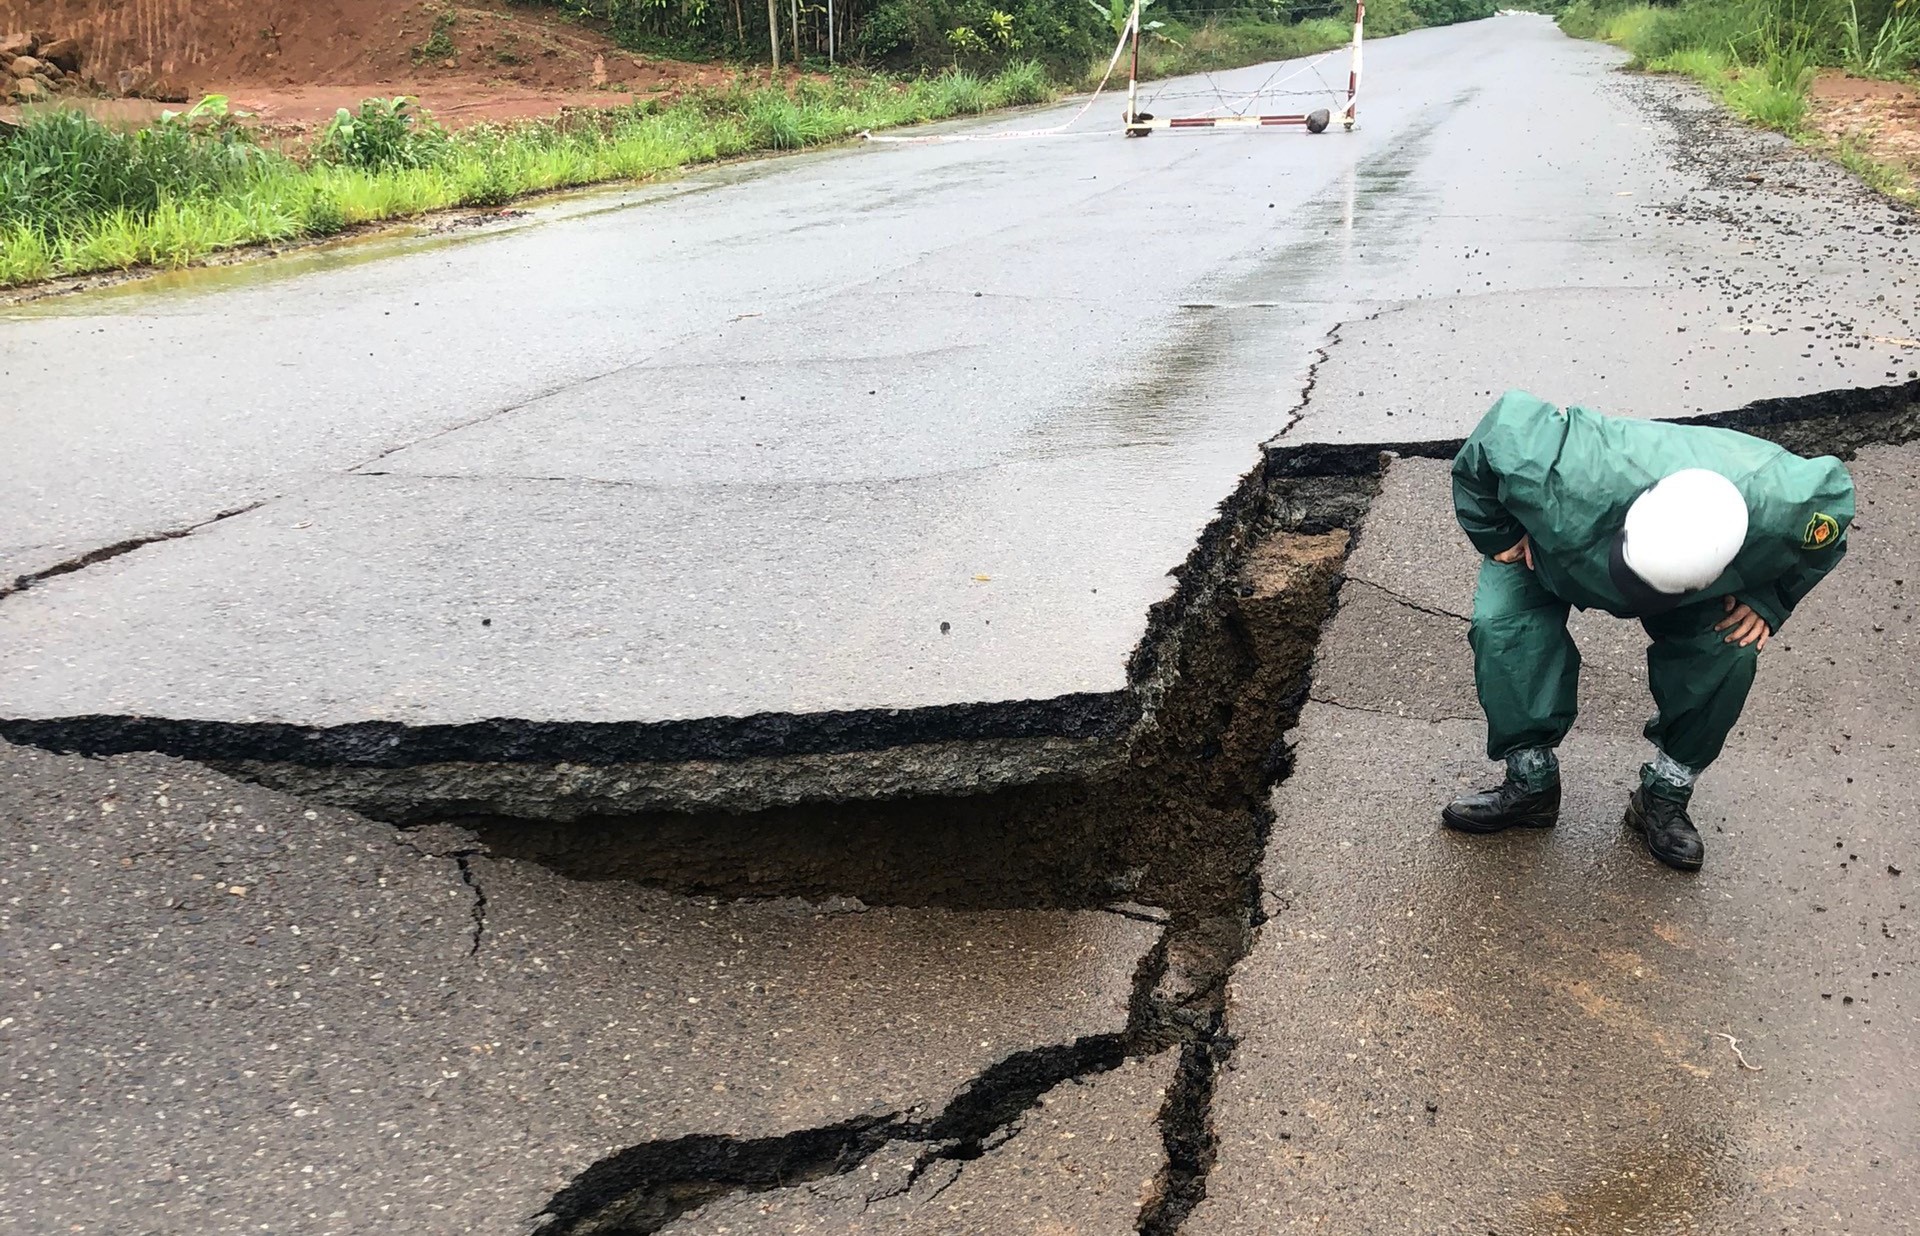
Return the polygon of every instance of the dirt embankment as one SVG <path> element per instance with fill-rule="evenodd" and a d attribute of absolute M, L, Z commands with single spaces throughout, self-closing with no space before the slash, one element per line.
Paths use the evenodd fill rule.
<path fill-rule="evenodd" d="M 1902 83 L 1850 77 L 1837 72 L 1822 74 L 1811 86 L 1808 124 L 1832 140 L 1853 143 L 1876 161 L 1904 170 L 1910 187 L 1920 183 L 1920 89 Z"/>
<path fill-rule="evenodd" d="M 270 123 L 297 125 L 318 120 L 370 96 L 413 95 L 444 121 L 456 124 L 548 114 L 566 107 L 612 104 L 725 75 L 718 68 L 637 55 L 617 47 L 604 33 L 551 9 L 511 5 L 501 0 L 335 0 L 321 5 L 299 0 L 0 0 L 0 31 L 36 32 L 77 40 L 84 52 L 83 74 L 100 94 L 128 100 L 107 109 L 135 120 L 160 106 L 221 92 Z"/>

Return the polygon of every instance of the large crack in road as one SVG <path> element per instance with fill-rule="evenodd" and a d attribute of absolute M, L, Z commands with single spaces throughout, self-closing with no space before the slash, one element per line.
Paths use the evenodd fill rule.
<path fill-rule="evenodd" d="M 1035 1137 L 1051 1102 L 1142 1070 L 1155 1104 L 1151 1187 L 1127 1204 L 1133 1227 L 1149 1236 L 1177 1233 L 1207 1196 L 1218 1152 L 1214 1097 L 1238 1046 L 1228 984 L 1268 922 L 1293 908 L 1260 879 L 1273 824 L 1270 791 L 1290 774 L 1289 732 L 1305 704 L 1319 635 L 1354 584 L 1449 624 L 1461 614 L 1345 572 L 1376 492 L 1384 455 L 1445 458 L 1455 440 L 1294 443 L 1303 415 L 1389 426 L 1321 370 L 1347 332 L 1418 302 L 1406 301 L 1328 331 L 1278 437 L 1201 537 L 1135 653 L 1125 694 L 814 717 L 766 716 L 730 729 L 485 722 L 474 726 L 232 727 L 126 716 L 7 722 L 0 735 L 61 752 L 171 751 L 311 800 L 314 831 L 369 840 L 339 865 L 397 848 L 431 872 L 423 884 L 445 915 L 449 978 L 401 997 L 409 1021 L 470 994 L 525 1012 L 553 993 L 532 984 L 495 999 L 495 962 L 543 973 L 569 955 L 616 962 L 648 918 L 720 906 L 779 907 L 804 897 L 811 920 L 834 920 L 844 907 L 936 908 L 955 934 L 1000 911 L 1077 911 L 1151 934 L 1130 974 L 1122 1030 L 1091 1022 L 1004 1049 L 982 1037 L 959 1082 L 921 1105 L 890 1091 L 865 1112 L 856 1093 L 808 1108 L 799 1128 L 731 1123 L 740 1113 L 650 1096 L 645 1075 L 593 1082 L 560 1120 L 586 1132 L 480 1160 L 478 1131 L 435 1151 L 432 1173 L 472 1152 L 468 1191 L 533 1160 L 560 1176 L 541 1186 L 541 1222 L 552 1232 L 693 1232 L 707 1211 L 799 1193 L 874 1208 L 902 1198 L 930 1200 Z M 1920 382 L 1768 401 L 1694 420 L 1759 433 L 1804 454 L 1842 453 L 1920 435 Z M 528 1048 L 556 1052 L 539 1070 L 559 1087 L 587 1048 L 531 1017 L 471 1032 L 431 1069 L 423 1105 L 441 1104 L 476 1058 Z M 276 879 L 269 874 L 169 894 L 151 938 L 208 930 Z M 641 990 L 588 991 L 593 1034 L 610 1041 L 645 1024 L 681 1053 L 681 1016 Z M 665 891 L 608 915 L 621 930 L 558 943 L 525 930 L 529 889 L 569 925 L 594 918 L 566 899 L 585 892 Z M 1675 106 L 1661 117 L 1683 133 L 1680 151 L 1724 183 L 1753 151 L 1699 153 L 1727 130 L 1714 114 Z M 1718 274 L 1745 321 L 1819 288 L 1803 271 L 1787 283 L 1753 271 Z M 1797 223 L 1688 198 L 1669 208 L 1674 216 L 1744 234 L 1766 224 L 1773 259 Z M 0 598 L 193 530 L 183 528 L 83 552 L 0 591 Z M 355 922 L 340 938 L 367 952 L 375 893 L 406 874 L 382 866 L 378 879 L 344 884 Z M 694 755 L 676 784 L 654 764 L 658 806 L 622 785 L 623 763 Z M 360 960 L 345 946 L 272 981 L 306 988 Z M 254 1023 L 200 991 L 208 946 L 196 939 L 179 965 L 194 993 L 253 1033 Z M 712 793 L 714 778 L 744 768 L 757 786 L 787 784 L 793 798 Z M 231 941 L 236 954 L 286 941 L 297 914 Z M 159 1066 L 107 1063 L 102 1071 L 132 1095 Z M 412 1077 L 341 1083 L 342 1091 L 414 1096 Z M 192 1179 L 186 1149 L 178 1165 L 125 1167 L 126 1179 Z M 127 862 L 146 890 L 157 851 L 139 849 L 89 862 Z M 504 1105 L 516 1136 L 540 1102 L 519 1091 Z M 399 845 L 329 803 L 401 825 Z M 1386 711 L 1322 691 L 1311 698 L 1371 719 Z M 466 1095 L 457 1123 L 499 1116 L 487 1100 Z M 1808 333 L 1858 352 L 1852 322 Z M 715 1094 L 756 1077 L 744 1067 L 711 1080 Z M 934 1070 L 896 1037 L 902 1070 Z M 634 1111 L 669 1107 L 676 1118 L 658 1129 Z M 260 1069 L 260 1056 L 229 1067 L 225 1086 Z M 366 1126 L 389 1138 L 397 1117 L 385 1108 Z M 750 1064 L 793 1086 L 771 1054 Z M 148 1126 L 130 1141 L 161 1145 L 170 1131 Z M 82 769 L 119 777 L 128 766 L 107 759 Z M 783 1095 L 767 1093 L 758 1106 L 788 1116 Z M 527 777 L 528 760 L 548 760 L 551 776 Z M 670 810 L 676 795 L 714 809 Z M 526 1219 L 527 1205 L 487 1212 Z M 271 1171 L 253 1168 L 262 1197 Z"/>
<path fill-rule="evenodd" d="M 1120 766 L 1094 778 L 981 794 L 795 807 L 740 815 L 665 813 L 599 817 L 569 824 L 492 814 L 416 823 L 393 836 L 421 862 L 445 862 L 463 900 L 454 928 L 462 964 L 525 959 L 524 926 L 497 925 L 500 908 L 525 916 L 525 888 L 500 894 L 494 884 L 547 871 L 549 895 L 592 887 L 661 889 L 690 905 L 718 897 L 771 906 L 798 895 L 818 906 L 933 907 L 965 917 L 1039 908 L 1099 913 L 1157 937 L 1132 968 L 1124 1029 L 1095 1030 L 994 1055 L 931 1110 L 896 1103 L 774 1133 L 714 1126 L 636 1140 L 599 1154 L 547 1197 L 543 1223 L 555 1232 L 698 1232 L 700 1216 L 750 1197 L 828 1199 L 830 1182 L 860 1179 L 866 1206 L 945 1195 L 1010 1147 L 1065 1094 L 1148 1065 L 1157 1068 L 1157 1166 L 1131 1221 L 1146 1236 L 1173 1234 L 1206 1198 L 1218 1147 L 1212 1109 L 1216 1089 L 1237 1048 L 1228 983 L 1270 916 L 1288 911 L 1262 891 L 1260 871 L 1272 824 L 1269 791 L 1289 774 L 1287 735 L 1306 700 L 1319 636 L 1340 599 L 1349 551 L 1370 535 L 1366 522 L 1386 460 L 1448 457 L 1458 443 L 1443 441 L 1274 447 L 1240 486 L 1182 570 L 1178 592 L 1155 617 L 1155 646 L 1139 660 L 1145 717 Z M 1920 437 L 1920 383 L 1756 403 L 1700 422 L 1745 429 L 1803 452 L 1841 453 Z M 1388 602 L 1457 621 L 1445 608 L 1401 595 Z M 625 992 L 606 1007 L 646 1019 Z M 1391 585 L 1359 579 L 1369 596 L 1393 593 Z M 231 899 L 272 876 L 249 876 Z M 136 868 L 150 861 L 145 849 L 126 856 Z"/>
<path fill-rule="evenodd" d="M 858 899 L 866 905 L 955 909 L 1103 909 L 1164 931 L 1134 971 L 1125 1028 L 1022 1049 L 992 1061 L 933 1113 L 896 1108 L 770 1136 L 712 1131 L 635 1142 L 601 1157 L 550 1197 L 546 1225 L 561 1232 L 656 1232 L 742 1194 L 774 1193 L 850 1173 L 900 1149 L 911 1152 L 898 1192 L 950 1187 L 993 1150 L 1016 1140 L 1045 1097 L 1139 1061 L 1170 1061 L 1157 1118 L 1160 1166 L 1133 1222 L 1147 1236 L 1172 1234 L 1205 1198 L 1217 1147 L 1210 1114 L 1215 1084 L 1236 1050 L 1227 983 L 1270 913 L 1258 874 L 1272 824 L 1268 793 L 1289 771 L 1288 734 L 1306 698 L 1318 637 L 1338 602 L 1349 550 L 1367 534 L 1366 519 L 1386 458 L 1450 456 L 1457 442 L 1437 442 L 1275 445 L 1238 488 L 1181 569 L 1178 592 L 1153 615 L 1152 637 L 1135 662 L 1143 718 L 1121 762 L 1096 777 L 988 793 L 798 807 L 744 814 L 664 813 L 598 817 L 569 823 L 485 813 L 418 824 L 400 833 L 422 857 L 444 856 L 468 898 L 459 952 L 475 960 L 493 934 L 481 863 L 521 860 L 570 880 L 640 884 L 688 897 Z M 1866 444 L 1907 442 L 1920 434 L 1920 382 L 1767 401 L 1694 421 L 1744 429 L 1805 453 L 1851 454 Z"/>
<path fill-rule="evenodd" d="M 740 872 L 749 872 L 754 894 L 848 895 L 897 904 L 1102 906 L 1122 897 L 1164 913 L 1168 933 L 1140 968 L 1126 1032 L 1029 1054 L 996 1064 L 930 1123 L 863 1124 L 803 1142 L 813 1150 L 804 1163 L 786 1161 L 787 1147 L 757 1147 L 755 1161 L 784 1163 L 782 1171 L 744 1172 L 731 1163 L 702 1176 L 693 1160 L 675 1154 L 673 1172 L 652 1176 L 634 1165 L 654 1163 L 664 1147 L 632 1147 L 578 1178 L 550 1209 L 561 1231 L 651 1233 L 719 1190 L 770 1188 L 853 1169 L 892 1140 L 935 1143 L 930 1157 L 966 1162 L 1058 1084 L 1171 1050 L 1180 1058 L 1159 1117 L 1166 1160 L 1137 1223 L 1150 1236 L 1173 1232 L 1202 1196 L 1213 1149 L 1206 1115 L 1214 1074 L 1232 1052 L 1224 1021 L 1225 979 L 1261 921 L 1256 871 L 1269 823 L 1264 792 L 1283 771 L 1285 754 L 1278 740 L 1300 708 L 1318 629 L 1329 613 L 1355 514 L 1374 476 L 1291 478 L 1264 470 L 1247 479 L 1183 570 L 1180 593 L 1159 620 L 1172 628 L 1147 666 L 1152 724 L 1120 773 L 1089 784 L 1032 787 L 989 796 L 803 809 L 744 818 L 596 820 L 572 827 L 495 818 L 462 819 L 494 851 L 549 864 L 576 876 L 617 874 L 688 890 L 741 895 Z M 885 839 L 886 869 L 848 870 L 844 857 L 873 854 Z M 709 851 L 673 872 L 658 867 L 663 854 L 685 855 L 699 837 Z"/>
<path fill-rule="evenodd" d="M 496 852 L 519 855 L 583 878 L 635 878 L 692 894 L 846 896 L 896 904 L 1100 906 L 1120 896 L 1165 910 L 1169 930 L 1138 973 L 1127 1031 L 1012 1057 L 981 1076 L 934 1121 L 917 1123 L 898 1115 L 746 1145 L 707 1139 L 635 1146 L 596 1165 L 555 1198 L 548 1212 L 558 1232 L 652 1233 L 711 1199 L 850 1172 L 892 1142 L 930 1143 L 914 1174 L 935 1158 L 969 1161 L 995 1136 L 1004 1137 L 1054 1085 L 1114 1069 L 1125 1060 L 1176 1051 L 1180 1059 L 1159 1118 L 1165 1163 L 1136 1221 L 1142 1236 L 1170 1236 L 1204 1198 L 1216 1147 L 1210 1112 L 1215 1080 L 1236 1047 L 1226 1007 L 1227 982 L 1266 919 L 1258 872 L 1272 825 L 1268 793 L 1289 768 L 1285 736 L 1305 699 L 1318 635 L 1336 605 L 1347 553 L 1364 526 L 1384 461 L 1398 456 L 1449 457 L 1457 441 L 1279 448 L 1244 482 L 1185 568 L 1155 670 L 1154 725 L 1132 751 L 1125 771 L 1098 783 L 995 794 L 721 817 L 600 819 L 580 829 L 481 816 L 460 821 Z M 1763 402 L 1690 422 L 1738 428 L 1803 452 L 1840 454 L 1920 438 L 1920 383 Z M 1460 617 L 1395 595 L 1394 602 L 1454 620 Z M 985 856 L 949 869 L 956 848 Z M 699 837 L 709 852 L 688 861 Z"/>

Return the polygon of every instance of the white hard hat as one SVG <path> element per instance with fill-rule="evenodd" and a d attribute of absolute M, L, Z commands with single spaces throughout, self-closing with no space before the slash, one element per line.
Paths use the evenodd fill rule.
<path fill-rule="evenodd" d="M 1743 496 L 1730 480 L 1711 470 L 1695 468 L 1674 472 L 1640 495 L 1628 508 L 1620 551 L 1626 566 L 1656 592 L 1672 596 L 1704 589 L 1721 575 L 1743 546 L 1750 516 Z"/>

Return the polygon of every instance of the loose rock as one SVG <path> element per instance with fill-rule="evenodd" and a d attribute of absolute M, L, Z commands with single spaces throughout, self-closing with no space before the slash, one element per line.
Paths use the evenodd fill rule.
<path fill-rule="evenodd" d="M 41 46 L 38 52 L 39 58 L 52 64 L 64 72 L 78 72 L 82 58 L 82 50 L 78 41 L 71 38 L 63 38 Z"/>

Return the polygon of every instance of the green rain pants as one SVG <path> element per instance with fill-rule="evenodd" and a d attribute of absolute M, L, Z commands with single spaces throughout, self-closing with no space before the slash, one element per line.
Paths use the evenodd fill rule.
<path fill-rule="evenodd" d="M 1566 627 L 1570 605 L 1548 591 L 1525 565 L 1487 561 L 1480 568 L 1469 637 L 1474 654 L 1477 693 L 1488 722 L 1488 758 L 1499 760 L 1520 749 L 1556 747 L 1566 735 L 1576 715 L 1580 655 Z M 1698 773 L 1717 757 L 1741 712 L 1754 677 L 1758 648 L 1728 644 L 1714 625 L 1725 617 L 1723 603 L 1716 597 L 1641 620 L 1652 641 L 1647 654 L 1649 682 L 1658 713 L 1645 727 L 1645 736 L 1671 758 Z"/>

